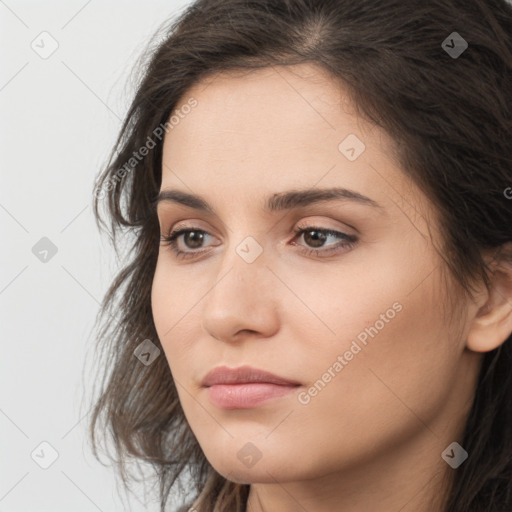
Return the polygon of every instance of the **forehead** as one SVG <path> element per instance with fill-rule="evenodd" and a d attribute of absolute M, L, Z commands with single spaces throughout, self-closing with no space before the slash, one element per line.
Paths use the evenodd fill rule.
<path fill-rule="evenodd" d="M 317 66 L 302 65 L 287 67 L 269 67 L 248 72 L 232 71 L 211 76 L 196 84 L 185 93 L 177 104 L 176 111 L 192 97 L 197 101 L 197 106 L 187 115 L 181 117 L 179 122 L 166 137 L 165 145 L 177 144 L 195 138 L 194 144 L 200 144 L 203 151 L 214 149 L 218 153 L 224 149 L 233 150 L 258 151 L 263 144 L 269 152 L 274 150 L 281 144 L 299 149 L 305 142 L 313 146 L 317 139 L 327 136 L 335 147 L 341 131 L 353 128 L 353 123 L 358 121 L 355 116 L 337 116 L 339 110 L 351 110 L 349 96 Z M 365 130 L 371 130 L 372 126 L 366 125 Z"/>
<path fill-rule="evenodd" d="M 357 190 L 382 204 L 399 202 L 412 204 L 424 198 L 400 169 L 394 156 L 394 143 L 384 131 L 356 115 L 351 99 L 340 81 L 335 81 L 317 65 L 273 67 L 250 71 L 215 74 L 195 84 L 182 96 L 174 112 L 180 113 L 180 107 L 193 99 L 195 106 L 178 116 L 179 120 L 165 136 L 163 151 L 162 188 L 178 188 L 204 196 L 218 194 L 228 198 L 234 194 L 247 199 L 260 195 L 265 196 L 285 190 L 319 187 L 344 187 Z M 361 143 L 363 150 L 355 160 L 349 160 L 339 147 L 349 137 Z"/>

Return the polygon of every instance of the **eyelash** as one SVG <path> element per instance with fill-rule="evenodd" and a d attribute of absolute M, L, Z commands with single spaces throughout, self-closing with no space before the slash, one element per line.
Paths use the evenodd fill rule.
<path fill-rule="evenodd" d="M 314 226 L 300 227 L 294 230 L 294 240 L 298 236 L 310 231 L 317 231 L 327 236 L 332 235 L 344 240 L 335 246 L 325 250 L 313 248 L 306 249 L 302 249 L 301 252 L 307 255 L 313 255 L 318 256 L 325 255 L 329 255 L 340 252 L 341 249 L 350 249 L 354 247 L 358 241 L 357 237 L 341 232 L 329 229 L 324 229 Z M 177 238 L 182 235 L 189 232 L 197 232 L 209 235 L 206 231 L 200 229 L 188 228 L 182 228 L 170 233 L 166 236 L 161 236 L 161 245 L 168 245 L 178 258 L 185 259 L 196 257 L 208 251 L 207 250 L 199 251 L 192 250 L 190 251 L 182 251 L 177 248 Z"/>

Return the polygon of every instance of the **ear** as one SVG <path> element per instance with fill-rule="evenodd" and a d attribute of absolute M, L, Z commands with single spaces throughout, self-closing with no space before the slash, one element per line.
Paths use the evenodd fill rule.
<path fill-rule="evenodd" d="M 507 243 L 494 255 L 489 266 L 491 273 L 490 288 L 481 294 L 479 301 L 479 307 L 472 321 L 467 338 L 467 348 L 476 352 L 487 352 L 495 349 L 505 342 L 512 332 L 512 243 Z"/>

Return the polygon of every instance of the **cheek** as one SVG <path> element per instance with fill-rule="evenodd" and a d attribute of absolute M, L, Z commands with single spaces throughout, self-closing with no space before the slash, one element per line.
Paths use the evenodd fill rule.
<path fill-rule="evenodd" d="M 304 298 L 321 322 L 302 308 L 300 315 L 296 313 L 294 354 L 283 359 L 296 368 L 302 368 L 308 384 L 295 417 L 299 436 L 309 437 L 312 423 L 347 449 L 365 450 L 366 446 L 395 441 L 400 436 L 406 436 L 419 429 L 439 413 L 456 377 L 453 371 L 461 352 L 461 344 L 450 324 L 445 323 L 440 272 L 425 255 L 410 258 L 416 265 L 398 262 L 395 254 L 387 260 L 383 255 L 374 265 L 364 264 L 365 271 L 358 275 L 346 272 L 337 276 L 317 275 L 318 283 L 325 283 L 321 292 L 307 293 L 312 281 L 305 278 L 294 281 L 294 291 Z M 360 441 L 348 447 L 342 438 L 347 436 Z M 288 316 L 285 321 L 291 326 L 292 317 Z M 328 325 L 335 333 L 328 332 L 324 324 Z"/>
<path fill-rule="evenodd" d="M 193 305 L 199 300 L 200 296 L 196 286 L 187 285 L 187 280 L 167 264 L 165 256 L 159 256 L 152 285 L 151 300 L 152 314 L 156 330 L 172 372 L 175 377 L 180 362 L 190 348 L 190 337 L 185 335 L 183 330 L 188 324 L 189 315 L 193 314 Z M 179 337 L 180 343 L 176 342 Z"/>
<path fill-rule="evenodd" d="M 312 352 L 307 355 L 309 383 L 293 411 L 293 422 L 289 422 L 286 436 L 267 438 L 275 444 L 266 449 L 278 449 L 290 439 L 290 449 L 300 441 L 304 457 L 308 459 L 311 467 L 334 471 L 357 461 L 369 460 L 381 453 L 390 452 L 411 437 L 425 432 L 442 410 L 448 394 L 455 384 L 453 371 L 456 361 L 453 341 L 439 325 L 440 315 L 425 314 L 426 303 L 420 301 L 404 301 L 403 308 L 385 327 L 363 344 L 351 336 L 339 342 L 338 350 L 332 348 L 320 356 Z M 352 354 L 349 362 L 345 356 L 346 364 L 335 366 L 339 355 L 343 356 L 348 351 Z M 354 352 L 349 351 L 353 340 L 360 346 Z M 323 440 L 329 440 L 324 447 L 318 437 L 320 432 Z"/>
<path fill-rule="evenodd" d="M 153 279 L 151 293 L 151 302 L 152 314 L 157 333 L 162 344 L 165 345 L 165 333 L 173 326 L 169 321 L 169 315 L 173 312 L 172 299 L 173 291 L 169 289 L 169 281 L 168 277 L 165 273 L 159 256 L 156 267 Z"/>
<path fill-rule="evenodd" d="M 411 291 L 415 286 L 395 287 L 389 281 L 386 293 L 375 299 L 373 305 L 366 306 L 364 301 L 345 302 L 347 309 L 340 318 L 338 342 L 320 354 L 309 354 L 310 386 L 303 398 L 305 415 L 316 420 L 320 428 L 347 449 L 359 454 L 377 446 L 383 448 L 420 430 L 439 413 L 455 379 L 454 368 L 460 355 L 460 344 L 449 325 L 445 324 L 439 295 L 430 282 Z M 354 442 L 348 447 L 344 441 L 349 432 Z M 341 355 L 344 363 L 336 364 Z M 300 435 L 308 435 L 305 429 Z"/>

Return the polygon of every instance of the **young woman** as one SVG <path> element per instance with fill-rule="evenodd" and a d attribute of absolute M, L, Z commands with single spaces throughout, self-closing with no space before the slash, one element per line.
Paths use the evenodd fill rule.
<path fill-rule="evenodd" d="M 512 6 L 504 0 L 248 0 L 199 0 L 168 26 L 164 39 L 152 51 L 111 158 L 96 187 L 95 210 L 100 226 L 108 225 L 114 237 L 127 227 L 134 240 L 127 262 L 105 296 L 98 339 L 104 357 L 102 385 L 90 424 L 94 448 L 99 427 L 105 427 L 115 445 L 122 478 L 128 486 L 127 457 L 150 463 L 157 479 L 162 512 L 185 480 L 191 487 L 181 509 L 198 511 L 501 512 L 512 510 Z"/>

